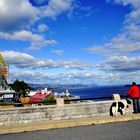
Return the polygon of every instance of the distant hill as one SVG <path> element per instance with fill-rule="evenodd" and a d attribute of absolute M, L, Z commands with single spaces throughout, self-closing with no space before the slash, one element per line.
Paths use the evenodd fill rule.
<path fill-rule="evenodd" d="M 90 85 L 78 84 L 29 84 L 31 88 L 35 89 L 42 88 L 58 89 L 73 89 L 80 88 L 93 87 L 98 86 L 94 84 Z"/>
<path fill-rule="evenodd" d="M 131 84 L 126 84 L 128 85 L 123 85 L 126 87 L 131 87 Z M 140 87 L 140 84 L 138 84 L 136 85 Z"/>

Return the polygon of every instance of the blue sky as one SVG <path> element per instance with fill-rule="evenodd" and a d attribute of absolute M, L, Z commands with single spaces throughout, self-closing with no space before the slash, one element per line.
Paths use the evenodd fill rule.
<path fill-rule="evenodd" d="M 2 53 L 5 59 L 9 64 L 9 83 L 17 79 L 23 80 L 29 83 L 64 84 L 91 84 L 106 85 L 127 84 L 133 81 L 140 83 L 140 73 L 140 0 L 39 0 L 44 4 L 36 3 L 36 0 L 0 0 L 0 53 Z"/>

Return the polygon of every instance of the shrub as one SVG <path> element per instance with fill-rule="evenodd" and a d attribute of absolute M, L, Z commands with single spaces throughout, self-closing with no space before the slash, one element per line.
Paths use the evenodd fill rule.
<path fill-rule="evenodd" d="M 55 101 L 54 97 L 50 96 L 51 97 L 44 98 L 44 99 L 43 101 L 45 105 L 52 105 L 56 104 L 56 99 Z"/>
<path fill-rule="evenodd" d="M 0 104 L 4 104 L 4 102 L 1 98 L 0 100 Z"/>

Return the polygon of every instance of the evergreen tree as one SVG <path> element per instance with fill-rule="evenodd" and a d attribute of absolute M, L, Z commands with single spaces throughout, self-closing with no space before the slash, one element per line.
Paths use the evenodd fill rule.
<path fill-rule="evenodd" d="M 25 97 L 26 96 L 28 96 L 30 90 L 30 86 L 25 82 L 23 81 L 19 81 L 18 79 L 16 80 L 15 80 L 13 84 L 10 85 L 14 91 L 15 90 L 17 92 L 18 92 Z"/>

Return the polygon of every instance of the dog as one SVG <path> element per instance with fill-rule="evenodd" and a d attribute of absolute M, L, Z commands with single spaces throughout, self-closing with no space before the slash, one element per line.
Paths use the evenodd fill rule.
<path fill-rule="evenodd" d="M 115 118 L 118 114 L 118 112 L 122 115 L 126 114 L 125 113 L 126 107 L 127 109 L 132 102 L 130 99 L 123 99 L 125 100 L 115 101 L 113 102 L 110 108 L 110 116 L 115 116 Z"/>

